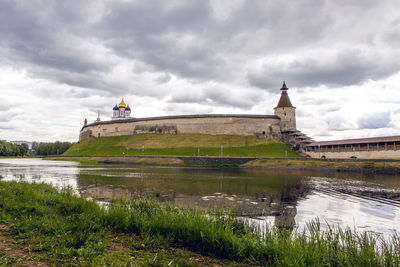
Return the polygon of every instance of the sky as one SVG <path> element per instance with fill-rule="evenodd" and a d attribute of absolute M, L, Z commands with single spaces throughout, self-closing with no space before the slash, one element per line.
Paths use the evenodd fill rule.
<path fill-rule="evenodd" d="M 36 141 L 77 141 L 85 117 L 92 123 L 100 112 L 100 120 L 109 120 L 112 114 L 112 107 L 123 99 L 132 109 L 132 117 L 144 117 L 185 114 L 271 114 L 279 99 L 282 82 L 286 81 L 291 102 L 296 108 L 297 128 L 317 141 L 381 136 L 400 135 L 400 0 L 308 0 L 286 1 L 252 0 L 148 0 L 144 1 L 112 0 L 87 1 L 77 0 L 60 1 L 40 0 L 0 0 L 0 139 Z"/>

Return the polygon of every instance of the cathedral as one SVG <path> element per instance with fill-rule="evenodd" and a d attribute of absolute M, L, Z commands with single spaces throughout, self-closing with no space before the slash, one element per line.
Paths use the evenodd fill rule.
<path fill-rule="evenodd" d="M 122 98 L 122 100 L 119 104 L 114 106 L 113 111 L 113 116 L 110 118 L 113 120 L 128 119 L 133 117 L 130 117 L 131 109 L 128 104 L 127 106 Z"/>

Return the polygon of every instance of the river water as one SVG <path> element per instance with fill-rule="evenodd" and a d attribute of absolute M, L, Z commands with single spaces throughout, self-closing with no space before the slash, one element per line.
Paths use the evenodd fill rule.
<path fill-rule="evenodd" d="M 180 167 L 165 167 L 132 165 L 95 164 L 33 159 L 0 159 L 0 176 L 3 181 L 22 181 L 40 183 L 50 183 L 58 188 L 71 187 L 75 192 L 100 201 L 107 201 L 113 198 L 124 196 L 150 196 L 162 202 L 168 201 L 180 206 L 193 206 L 207 208 L 213 205 L 232 209 L 237 215 L 250 217 L 261 224 L 273 224 L 277 226 L 302 228 L 309 221 L 318 218 L 322 228 L 326 230 L 326 225 L 356 228 L 359 231 L 371 231 L 387 237 L 395 232 L 400 233 L 400 176 L 376 175 L 366 175 L 350 173 L 293 171 L 269 169 L 231 169 Z"/>

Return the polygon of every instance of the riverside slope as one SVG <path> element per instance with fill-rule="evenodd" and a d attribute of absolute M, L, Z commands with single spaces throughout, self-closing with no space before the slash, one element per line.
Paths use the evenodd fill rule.
<path fill-rule="evenodd" d="M 181 156 L 240 157 L 301 157 L 298 153 L 294 152 L 290 147 L 273 139 L 259 138 L 255 136 L 221 135 L 187 134 L 168 135 L 166 134 L 136 134 L 138 135 L 126 136 L 108 137 L 94 138 L 81 141 L 74 145 L 63 154 L 67 156 L 122 156 L 126 155 L 135 156 Z"/>

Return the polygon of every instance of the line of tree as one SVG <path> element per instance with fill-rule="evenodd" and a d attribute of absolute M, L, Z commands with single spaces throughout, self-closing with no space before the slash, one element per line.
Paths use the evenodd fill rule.
<path fill-rule="evenodd" d="M 32 145 L 32 149 L 35 151 L 37 155 L 58 155 L 62 154 L 71 147 L 73 143 L 69 142 L 61 142 L 57 141 L 53 143 L 40 143 L 34 142 Z"/>
<path fill-rule="evenodd" d="M 27 154 L 28 150 L 28 144 L 24 143 L 20 145 L 11 143 L 4 141 L 0 141 L 0 156 L 23 156 Z"/>

